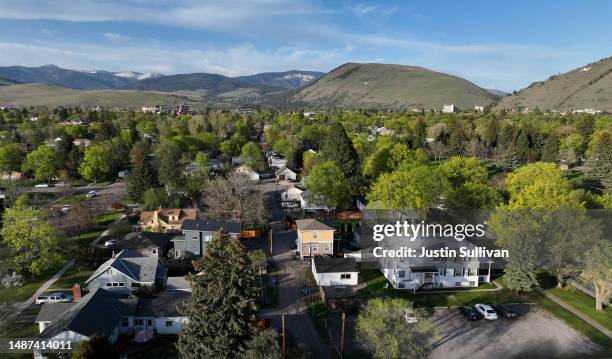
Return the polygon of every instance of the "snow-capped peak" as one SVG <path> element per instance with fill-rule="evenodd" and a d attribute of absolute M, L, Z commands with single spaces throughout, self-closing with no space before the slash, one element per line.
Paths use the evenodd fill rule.
<path fill-rule="evenodd" d="M 126 71 L 122 72 L 114 73 L 114 75 L 120 77 L 124 78 L 128 78 L 137 80 L 141 80 L 149 78 L 157 78 L 162 76 L 161 74 L 152 72 L 142 73 L 131 71 Z"/>
<path fill-rule="evenodd" d="M 314 78 L 314 76 L 308 74 L 296 73 L 292 73 L 284 76 L 281 78 L 288 80 L 295 79 L 299 79 L 302 81 L 308 82 L 313 80 Z"/>

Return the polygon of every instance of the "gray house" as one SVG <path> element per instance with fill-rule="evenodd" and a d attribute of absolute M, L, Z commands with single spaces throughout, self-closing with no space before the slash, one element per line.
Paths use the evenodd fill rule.
<path fill-rule="evenodd" d="M 160 290 L 164 289 L 166 285 L 167 275 L 167 269 L 159 260 L 158 255 L 148 256 L 143 256 L 138 252 L 127 250 L 122 250 L 100 266 L 89 278 L 86 282 L 90 291 L 102 287 L 112 292 L 124 294 L 129 294 L 134 290 L 143 286 L 150 286 Z"/>
<path fill-rule="evenodd" d="M 206 243 L 212 240 L 214 234 L 222 230 L 237 238 L 239 237 L 241 231 L 241 227 L 240 223 L 229 221 L 222 221 L 210 219 L 200 219 L 196 220 L 186 219 L 181 228 L 183 234 L 183 238 L 176 238 L 172 239 L 174 246 L 174 253 L 176 258 L 182 257 L 188 254 L 203 256 L 205 252 Z"/>

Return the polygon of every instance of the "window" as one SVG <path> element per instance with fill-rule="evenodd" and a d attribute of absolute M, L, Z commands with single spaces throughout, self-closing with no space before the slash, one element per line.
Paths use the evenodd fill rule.
<path fill-rule="evenodd" d="M 152 320 L 150 319 L 148 319 L 147 322 L 147 326 L 151 327 L 153 324 Z"/>
<path fill-rule="evenodd" d="M 399 282 L 398 284 L 398 288 L 404 288 L 404 283 L 403 282 Z"/>
<path fill-rule="evenodd" d="M 143 319 L 134 319 L 134 325 L 137 326 L 143 326 L 144 324 L 144 323 Z"/>
<path fill-rule="evenodd" d="M 117 287 L 118 285 L 118 283 L 114 282 L 112 284 L 113 287 Z"/>
<path fill-rule="evenodd" d="M 173 322 L 171 321 L 165 321 L 165 327 L 168 328 L 173 327 Z"/>
<path fill-rule="evenodd" d="M 402 278 L 405 277 L 405 270 L 399 270 L 398 275 L 398 277 Z"/>
<path fill-rule="evenodd" d="M 351 274 L 345 273 L 343 274 L 341 274 L 341 279 L 349 279 L 351 278 Z"/>
<path fill-rule="evenodd" d="M 152 253 L 156 255 L 158 254 L 158 250 L 159 249 L 155 248 L 153 250 L 152 248 Z"/>
<path fill-rule="evenodd" d="M 195 233 L 192 237 L 192 238 L 194 241 L 198 240 L 198 235 L 196 234 Z"/>
<path fill-rule="evenodd" d="M 468 273 L 469 276 L 473 276 L 477 275 L 477 269 L 473 268 L 469 268 Z"/>
<path fill-rule="evenodd" d="M 112 283 L 108 282 L 110 283 L 106 283 L 106 287 L 111 287 L 112 285 Z"/>
<path fill-rule="evenodd" d="M 331 252 L 331 244 L 329 243 L 325 243 L 324 246 L 324 250 L 327 254 L 327 252 Z"/>
<path fill-rule="evenodd" d="M 313 240 L 317 240 L 318 238 L 318 231 L 314 231 L 313 230 L 312 235 Z"/>
<path fill-rule="evenodd" d="M 462 286 L 461 285 L 461 282 L 455 282 L 455 286 L 458 287 Z"/>
<path fill-rule="evenodd" d="M 175 256 L 176 258 L 180 258 L 181 256 L 181 252 L 180 250 L 176 250 L 175 252 Z"/>
<path fill-rule="evenodd" d="M 112 275 L 113 273 L 111 268 L 108 268 L 106 272 L 107 275 Z"/>
<path fill-rule="evenodd" d="M 471 286 L 476 286 L 476 282 L 474 281 L 470 281 L 469 284 Z"/>
<path fill-rule="evenodd" d="M 125 283 L 121 282 L 117 284 L 119 285 L 117 286 L 121 287 L 125 287 Z"/>
<path fill-rule="evenodd" d="M 204 235 L 204 239 L 207 243 L 208 242 L 212 240 L 212 235 L 206 235 L 205 237 Z"/>
<path fill-rule="evenodd" d="M 318 252 L 318 243 L 313 243 L 312 246 L 312 251 L 314 252 Z"/>
<path fill-rule="evenodd" d="M 439 271 L 439 275 L 442 276 L 446 276 L 446 269 L 440 269 Z"/>

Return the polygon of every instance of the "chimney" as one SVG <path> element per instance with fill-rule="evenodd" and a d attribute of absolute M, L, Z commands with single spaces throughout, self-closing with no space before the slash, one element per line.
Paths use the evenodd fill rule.
<path fill-rule="evenodd" d="M 116 255 L 114 249 L 112 252 L 112 259 L 116 259 Z"/>
<path fill-rule="evenodd" d="M 82 295 L 81 288 L 79 284 L 74 284 L 73 288 L 72 286 L 73 300 L 75 302 L 81 299 Z"/>

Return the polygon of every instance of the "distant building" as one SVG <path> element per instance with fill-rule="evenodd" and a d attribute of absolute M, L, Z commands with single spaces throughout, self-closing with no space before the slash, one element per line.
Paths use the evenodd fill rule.
<path fill-rule="evenodd" d="M 453 104 L 449 105 L 443 105 L 442 112 L 445 113 L 453 113 L 458 111 L 458 108 Z"/>
<path fill-rule="evenodd" d="M 602 113 L 602 111 L 601 110 L 597 110 L 590 108 L 586 109 L 574 110 L 572 112 L 577 114 L 584 113 L 593 115 Z"/>
<path fill-rule="evenodd" d="M 476 105 L 475 107 L 474 105 L 474 110 L 477 112 L 483 112 L 484 110 L 484 106 L 480 106 Z"/>
<path fill-rule="evenodd" d="M 180 115 L 189 113 L 190 109 L 189 105 L 183 104 L 182 103 L 179 107 L 178 112 L 177 110 L 177 115 Z"/>
<path fill-rule="evenodd" d="M 157 113 L 157 106 L 153 106 L 147 107 L 143 106 L 141 109 L 142 112 L 145 113 Z"/>
<path fill-rule="evenodd" d="M 249 180 L 256 182 L 260 180 L 260 174 L 253 170 L 250 166 L 243 164 L 235 169 L 235 173 L 242 174 L 248 176 Z"/>

